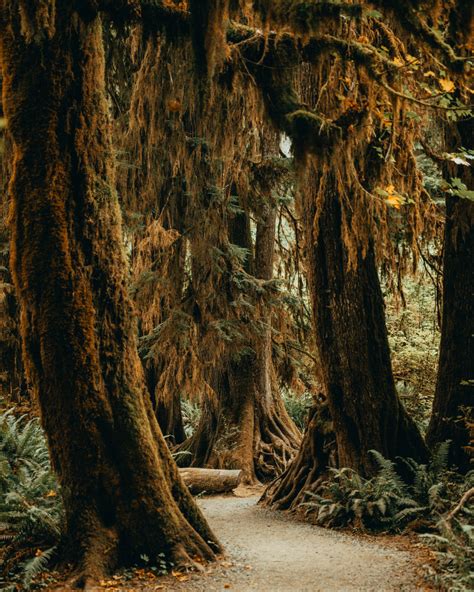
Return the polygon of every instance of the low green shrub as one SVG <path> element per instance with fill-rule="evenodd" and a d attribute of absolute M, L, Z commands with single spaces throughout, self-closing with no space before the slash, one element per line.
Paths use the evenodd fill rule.
<path fill-rule="evenodd" d="M 28 589 L 32 581 L 46 566 L 53 556 L 60 540 L 64 515 L 57 482 L 50 466 L 47 444 L 38 419 L 29 419 L 25 416 L 15 417 L 13 410 L 0 414 L 0 552 L 2 559 L 2 577 L 11 581 L 18 580 L 23 589 Z"/>

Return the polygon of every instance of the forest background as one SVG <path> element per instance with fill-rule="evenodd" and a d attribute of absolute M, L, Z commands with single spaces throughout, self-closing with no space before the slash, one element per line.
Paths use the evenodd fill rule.
<path fill-rule="evenodd" d="M 145 555 L 181 565 L 214 558 L 220 547 L 181 480 L 176 465 L 241 470 L 243 484 L 268 483 L 262 502 L 275 509 L 306 510 L 317 523 L 375 529 L 428 531 L 446 563 L 446 585 L 470 586 L 473 417 L 474 251 L 472 161 L 472 8 L 469 2 L 254 2 L 86 2 L 4 0 L 1 6 L 2 105 L 2 291 L 0 323 L 2 406 L 17 408 L 2 415 L 2 504 L 7 572 L 28 586 L 48 560 L 69 559 L 82 586 Z M 19 413 L 40 414 L 49 449 L 34 420 L 16 419 Z"/>

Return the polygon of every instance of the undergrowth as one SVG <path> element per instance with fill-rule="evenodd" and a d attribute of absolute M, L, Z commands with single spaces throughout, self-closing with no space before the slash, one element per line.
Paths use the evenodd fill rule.
<path fill-rule="evenodd" d="M 299 429 L 303 432 L 306 426 L 309 411 L 313 404 L 313 397 L 311 393 L 307 391 L 301 394 L 288 389 L 282 389 L 282 397 L 287 411 L 290 417 Z"/>
<path fill-rule="evenodd" d="M 307 492 L 306 511 L 315 523 L 327 527 L 351 527 L 376 532 L 398 533 L 409 530 L 417 532 L 436 551 L 442 571 L 436 577 L 436 583 L 441 589 L 454 590 L 468 590 L 474 588 L 474 533 L 472 500 L 474 496 L 474 470 L 463 476 L 449 470 L 447 465 L 449 445 L 447 441 L 439 447 L 429 464 L 419 464 L 411 459 L 398 459 L 397 463 L 390 461 L 377 452 L 371 451 L 379 469 L 374 477 L 366 479 L 350 468 L 330 469 L 330 477 L 317 492 Z"/>
<path fill-rule="evenodd" d="M 201 410 L 200 406 L 196 403 L 188 399 L 181 399 L 181 408 L 184 427 L 186 436 L 189 437 L 193 435 L 196 430 L 198 426 L 201 414 Z"/>
<path fill-rule="evenodd" d="M 0 571 L 0 584 L 13 581 L 18 582 L 5 590 L 29 589 L 32 581 L 47 565 L 54 555 L 61 536 L 63 516 L 63 509 L 56 480 L 50 466 L 48 451 L 44 435 L 37 419 L 29 419 L 25 416 L 16 417 L 11 410 L 0 414 L 0 561 L 2 567 Z"/>
<path fill-rule="evenodd" d="M 61 541 L 64 519 L 64 511 L 58 484 L 50 465 L 48 449 L 44 433 L 37 418 L 30 419 L 25 415 L 16 416 L 14 408 L 0 413 L 0 590 L 11 592 L 43 588 L 55 581 L 54 574 L 44 574 L 52 567 Z M 170 567 L 159 555 L 155 565 L 149 565 L 149 558 L 142 556 L 142 561 L 152 575 L 162 575 L 168 572 Z"/>
<path fill-rule="evenodd" d="M 386 307 L 386 317 L 394 376 L 398 393 L 410 415 L 416 422 L 423 433 L 426 431 L 430 418 L 436 381 L 440 334 L 436 316 L 436 290 L 430 277 L 423 266 L 414 277 L 405 278 L 403 283 L 404 301 L 396 294 L 386 291 L 385 297 Z"/>

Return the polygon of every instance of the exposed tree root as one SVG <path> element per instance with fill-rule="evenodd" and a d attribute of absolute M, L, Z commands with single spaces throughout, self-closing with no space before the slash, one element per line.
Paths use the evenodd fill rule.
<path fill-rule="evenodd" d="M 241 484 L 251 485 L 260 481 L 268 481 L 284 470 L 295 455 L 301 441 L 301 435 L 286 413 L 277 414 L 277 409 L 273 407 L 264 413 L 262 409 L 256 409 L 257 404 L 251 401 L 243 405 L 239 413 L 230 413 L 228 409 L 217 409 L 210 402 L 204 407 L 200 422 L 195 434 L 176 450 L 191 453 L 178 457 L 178 463 L 182 466 L 205 467 L 219 469 L 242 469 Z"/>
<path fill-rule="evenodd" d="M 307 492 L 316 490 L 326 478 L 328 466 L 337 466 L 335 438 L 327 406 L 325 403 L 313 407 L 310 413 L 308 423 L 299 452 L 282 474 L 277 477 L 266 489 L 260 501 L 264 505 L 280 510 L 293 510 L 304 501 Z"/>

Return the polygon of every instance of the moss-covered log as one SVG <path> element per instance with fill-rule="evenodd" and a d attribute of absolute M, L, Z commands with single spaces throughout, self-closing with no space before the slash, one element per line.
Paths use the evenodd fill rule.
<path fill-rule="evenodd" d="M 143 373 L 137 352 L 135 319 L 127 292 L 127 268 L 122 239 L 120 211 L 114 189 L 114 169 L 104 88 L 104 64 L 101 23 L 93 13 L 83 18 L 67 0 L 7 0 L 1 4 L 1 49 L 5 114 L 14 145 L 14 169 L 9 189 L 11 200 L 11 266 L 22 309 L 21 324 L 26 368 L 39 400 L 43 425 L 47 434 L 53 466 L 61 484 L 67 520 L 66 529 L 68 559 L 76 565 L 84 585 L 117 566 L 137 562 L 143 553 L 154 559 L 160 552 L 176 564 L 191 563 L 195 555 L 209 560 L 220 547 L 182 481 L 161 434 L 146 393 Z"/>

